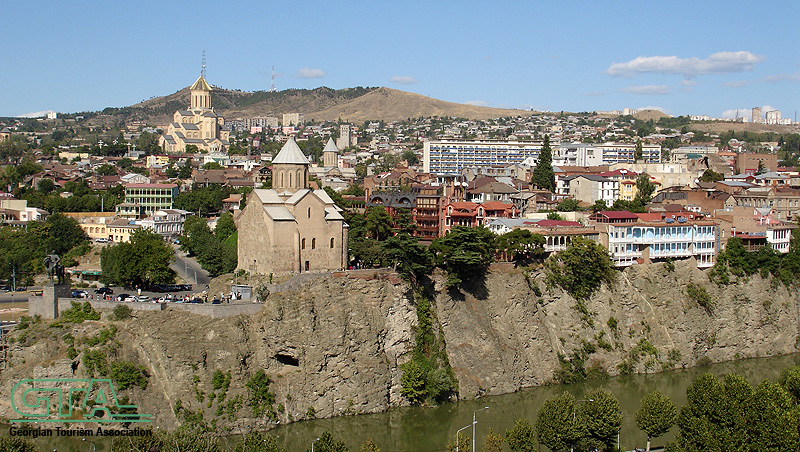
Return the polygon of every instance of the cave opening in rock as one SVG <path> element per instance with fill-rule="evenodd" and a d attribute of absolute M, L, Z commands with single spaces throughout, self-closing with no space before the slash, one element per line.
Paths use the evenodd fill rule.
<path fill-rule="evenodd" d="M 281 354 L 280 353 L 275 355 L 275 359 L 279 362 L 285 365 L 298 366 L 299 366 L 299 360 L 291 355 Z"/>

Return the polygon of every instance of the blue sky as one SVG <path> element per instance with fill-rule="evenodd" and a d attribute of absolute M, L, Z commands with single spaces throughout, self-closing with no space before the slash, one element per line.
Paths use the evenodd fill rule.
<path fill-rule="evenodd" d="M 800 38 L 797 33 L 800 2 L 779 0 L 770 2 L 667 1 L 457 2 L 435 1 L 308 2 L 302 1 L 159 2 L 57 1 L 3 1 L 0 32 L 0 116 L 14 116 L 46 111 L 72 112 L 130 105 L 154 96 L 167 95 L 191 84 L 199 75 L 203 49 L 207 56 L 207 78 L 213 85 L 248 91 L 269 89 L 271 67 L 275 65 L 277 88 L 385 86 L 458 103 L 555 111 L 588 111 L 657 106 L 672 115 L 703 114 L 718 117 L 757 106 L 777 109 L 792 120 L 800 105 Z"/>

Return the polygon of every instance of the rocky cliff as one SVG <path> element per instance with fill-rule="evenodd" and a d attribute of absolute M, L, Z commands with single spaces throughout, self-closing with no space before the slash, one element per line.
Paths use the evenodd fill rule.
<path fill-rule="evenodd" d="M 88 350 L 101 350 L 114 360 L 142 364 L 149 376 L 146 390 L 135 387 L 126 391 L 142 413 L 151 413 L 157 426 L 174 427 L 180 420 L 174 409 L 177 403 L 189 412 L 203 411 L 203 420 L 229 430 L 308 418 L 381 411 L 405 403 L 400 394 L 400 365 L 407 360 L 414 344 L 415 306 L 408 285 L 395 278 L 354 279 L 339 275 L 313 280 L 291 292 L 271 294 L 258 315 L 213 319 L 178 311 L 137 312 L 132 320 L 108 322 L 108 312 L 101 321 L 54 327 L 39 323 L 15 334 L 9 368 L 0 374 L 0 385 L 6 395 L 20 378 L 74 378 L 88 375 L 84 358 Z M 689 261 L 676 263 L 672 272 L 663 264 L 634 266 L 621 272 L 614 288 L 603 287 L 587 304 L 591 315 L 582 317 L 569 294 L 544 284 L 544 274 L 503 267 L 494 268 L 479 291 L 447 291 L 439 274 L 433 276 L 434 307 L 449 359 L 460 385 L 460 398 L 511 392 L 525 387 L 595 375 L 643 372 L 749 357 L 795 353 L 800 345 L 800 313 L 796 294 L 768 279 L 755 278 L 718 288 Z M 275 417 L 255 416 L 249 404 L 247 382 L 261 368 L 271 379 L 270 389 L 275 395 Z M 685 291 L 687 283 L 700 283 L 714 302 L 703 307 Z M 99 344 L 91 340 L 111 323 L 118 329 L 111 340 Z M 69 360 L 65 334 L 73 336 L 79 356 Z M 1 399 L 0 416 L 13 418 L 8 399 Z M 231 373 L 227 390 L 212 375 Z"/>

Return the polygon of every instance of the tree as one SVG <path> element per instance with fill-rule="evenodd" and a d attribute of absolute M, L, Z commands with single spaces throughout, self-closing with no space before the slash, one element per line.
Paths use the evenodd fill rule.
<path fill-rule="evenodd" d="M 236 227 L 231 213 L 227 211 L 222 213 L 217 222 L 214 232 L 215 237 L 219 240 L 223 241 L 236 232 Z"/>
<path fill-rule="evenodd" d="M 401 157 L 402 160 L 406 160 L 408 163 L 408 165 L 413 165 L 418 164 L 419 160 L 416 154 L 411 150 L 406 150 L 402 152 Z"/>
<path fill-rule="evenodd" d="M 371 437 L 363 441 L 360 446 L 360 452 L 381 452 L 380 449 Z"/>
<path fill-rule="evenodd" d="M 33 441 L 28 439 L 15 436 L 10 436 L 4 435 L 0 437 L 0 450 L 8 452 L 40 452 Z"/>
<path fill-rule="evenodd" d="M 492 261 L 493 253 L 495 249 L 496 235 L 484 227 L 472 227 L 456 226 L 451 229 L 448 234 L 433 241 L 429 248 L 434 256 L 434 261 L 437 266 L 442 267 L 447 271 L 447 287 L 454 287 L 460 285 L 465 280 L 483 276 L 488 266 Z"/>
<path fill-rule="evenodd" d="M 612 284 L 616 279 L 615 269 L 607 251 L 603 246 L 588 239 L 578 237 L 574 237 L 567 249 L 550 257 L 545 263 L 548 281 L 561 287 L 578 300 L 587 300 L 602 283 Z"/>
<path fill-rule="evenodd" d="M 330 431 L 325 431 L 314 444 L 314 448 L 315 452 L 350 452 L 343 440 L 337 440 Z M 306 452 L 310 452 L 309 448 Z"/>
<path fill-rule="evenodd" d="M 536 436 L 533 428 L 527 419 L 517 419 L 513 427 L 505 431 L 505 437 L 511 451 L 512 452 L 534 452 L 536 449 Z"/>
<path fill-rule="evenodd" d="M 653 192 L 655 191 L 655 185 L 650 181 L 650 177 L 645 173 L 643 173 L 638 176 L 636 183 L 637 191 L 636 197 L 634 201 L 639 203 L 643 206 L 647 204 L 651 201 Z"/>
<path fill-rule="evenodd" d="M 551 149 L 549 135 L 545 135 L 544 140 L 537 164 L 533 171 L 531 183 L 538 188 L 547 190 L 551 192 L 555 192 L 555 179 L 552 164 L 552 151 Z"/>
<path fill-rule="evenodd" d="M 140 287 L 145 288 L 153 284 L 170 284 L 174 282 L 175 272 L 169 266 L 174 257 L 174 250 L 162 240 L 160 236 L 146 229 L 139 229 L 132 234 L 129 242 L 106 247 L 101 252 L 102 281 L 107 284 L 114 284 L 129 288 Z"/>
<path fill-rule="evenodd" d="M 655 391 L 642 398 L 639 409 L 635 415 L 636 424 L 638 428 L 646 433 L 648 437 L 646 451 L 649 452 L 652 438 L 657 438 L 663 435 L 674 425 L 677 417 L 677 409 L 671 399 L 657 391 Z"/>
<path fill-rule="evenodd" d="M 463 433 L 457 433 L 453 440 L 446 446 L 447 452 L 467 452 L 471 451 L 471 438 Z"/>
<path fill-rule="evenodd" d="M 417 405 L 423 403 L 427 397 L 427 393 L 425 389 L 425 371 L 417 360 L 413 359 L 400 366 L 402 372 L 401 379 L 401 388 L 400 393 L 413 404 Z"/>
<path fill-rule="evenodd" d="M 431 270 L 432 264 L 432 257 L 427 248 L 419 244 L 418 239 L 412 237 L 406 233 L 402 233 L 388 238 L 383 244 L 384 253 L 388 262 L 395 265 L 398 272 L 411 278 L 415 282 L 422 276 L 426 274 Z"/>
<path fill-rule="evenodd" d="M 765 173 L 768 171 L 761 160 L 759 160 L 759 162 L 755 175 L 760 175 Z"/>
<path fill-rule="evenodd" d="M 45 194 L 52 192 L 55 188 L 55 184 L 52 179 L 44 178 L 40 179 L 37 185 L 37 189 L 41 192 Z"/>
<path fill-rule="evenodd" d="M 574 198 L 565 198 L 557 205 L 556 210 L 562 212 L 567 212 L 578 211 L 582 210 L 579 205 L 579 201 Z"/>
<path fill-rule="evenodd" d="M 158 134 L 147 132 L 142 132 L 136 141 L 136 146 L 138 150 L 143 152 L 147 155 L 157 154 L 157 153 L 161 152 L 161 148 L 159 145 L 159 141 L 160 135 Z"/>
<path fill-rule="evenodd" d="M 586 399 L 578 408 L 578 415 L 581 419 L 580 425 L 583 434 L 578 443 L 581 445 L 580 449 L 585 450 L 597 449 L 609 451 L 613 450 L 622 422 L 622 415 L 618 401 L 609 391 L 598 389 L 587 394 Z"/>
<path fill-rule="evenodd" d="M 783 370 L 780 377 L 779 382 L 794 399 L 796 404 L 800 404 L 800 366 L 793 366 Z"/>
<path fill-rule="evenodd" d="M 800 442 L 800 412 L 797 408 L 791 395 L 779 384 L 764 380 L 756 387 L 751 399 L 747 405 L 747 420 L 745 425 L 746 431 L 748 451 L 756 452 L 767 451 L 775 452 L 784 451 L 796 451 Z"/>
<path fill-rule="evenodd" d="M 213 162 L 208 162 L 202 165 L 202 169 L 207 171 L 208 170 L 224 169 L 224 167 L 220 164 L 218 162 L 212 161 Z"/>
<path fill-rule="evenodd" d="M 643 156 L 643 152 L 641 139 L 637 138 L 635 146 L 634 154 L 634 158 L 635 162 L 638 162 L 642 160 Z"/>
<path fill-rule="evenodd" d="M 265 432 L 259 431 L 251 431 L 246 434 L 233 450 L 233 452 L 286 452 L 286 450 L 278 445 L 276 437 Z"/>
<path fill-rule="evenodd" d="M 491 427 L 488 433 L 484 439 L 483 448 L 483 452 L 502 452 L 502 445 L 504 441 L 503 437 L 494 432 L 494 431 Z"/>
<path fill-rule="evenodd" d="M 392 221 L 390 216 L 384 206 L 371 206 L 367 209 L 366 220 L 366 228 L 370 237 L 379 241 L 383 241 L 391 235 L 392 229 Z"/>
<path fill-rule="evenodd" d="M 709 168 L 705 170 L 703 174 L 699 179 L 700 182 L 716 182 L 724 180 L 725 176 L 723 174 L 716 172 Z"/>
<path fill-rule="evenodd" d="M 593 212 L 604 211 L 608 209 L 608 207 L 606 201 L 601 199 L 597 199 L 591 209 Z"/>
<path fill-rule="evenodd" d="M 578 438 L 576 425 L 575 404 L 575 398 L 570 394 L 565 392 L 560 396 L 546 400 L 537 413 L 536 428 L 536 435 L 538 442 L 544 445 L 553 451 L 556 451 L 568 449 L 574 442 Z"/>
<path fill-rule="evenodd" d="M 545 255 L 544 246 L 547 240 L 540 234 L 533 234 L 530 230 L 524 229 L 515 229 L 498 237 L 497 242 L 497 249 L 506 255 L 507 259 L 513 260 L 517 266 L 525 265 L 534 260 L 542 259 Z"/>

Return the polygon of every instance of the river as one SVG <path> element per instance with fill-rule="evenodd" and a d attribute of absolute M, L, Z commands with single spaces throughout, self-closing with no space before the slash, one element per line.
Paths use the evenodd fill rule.
<path fill-rule="evenodd" d="M 800 353 L 779 357 L 743 360 L 647 375 L 635 375 L 563 385 L 532 388 L 509 394 L 453 403 L 431 408 L 395 408 L 383 413 L 299 422 L 273 429 L 272 433 L 278 436 L 278 442 L 290 452 L 301 452 L 310 449 L 311 442 L 328 429 L 339 439 L 343 439 L 352 452 L 356 452 L 364 439 L 372 437 L 382 452 L 431 452 L 444 450 L 448 442 L 452 441 L 457 430 L 471 424 L 474 410 L 490 407 L 477 413 L 477 439 L 476 452 L 482 450 L 482 440 L 490 428 L 501 435 L 519 418 L 528 418 L 533 425 L 538 408 L 548 398 L 569 391 L 579 400 L 588 392 L 597 388 L 605 388 L 614 394 L 620 402 L 624 418 L 620 436 L 623 451 L 645 446 L 646 436 L 635 427 L 634 415 L 643 396 L 656 389 L 667 395 L 680 407 L 686 400 L 685 390 L 697 376 L 707 372 L 717 376 L 733 373 L 740 373 L 754 385 L 766 378 L 775 381 L 785 367 L 800 365 Z M 42 452 L 53 450 L 61 452 L 91 452 L 91 445 L 79 438 L 40 438 L 37 442 Z M 96 452 L 110 452 L 110 441 L 91 439 L 96 445 Z M 654 441 L 654 445 L 663 445 L 667 440 L 672 439 L 677 428 L 675 426 L 667 435 Z M 235 444 L 236 438 L 227 438 L 223 443 Z M 471 435 L 470 427 L 461 432 Z"/>

